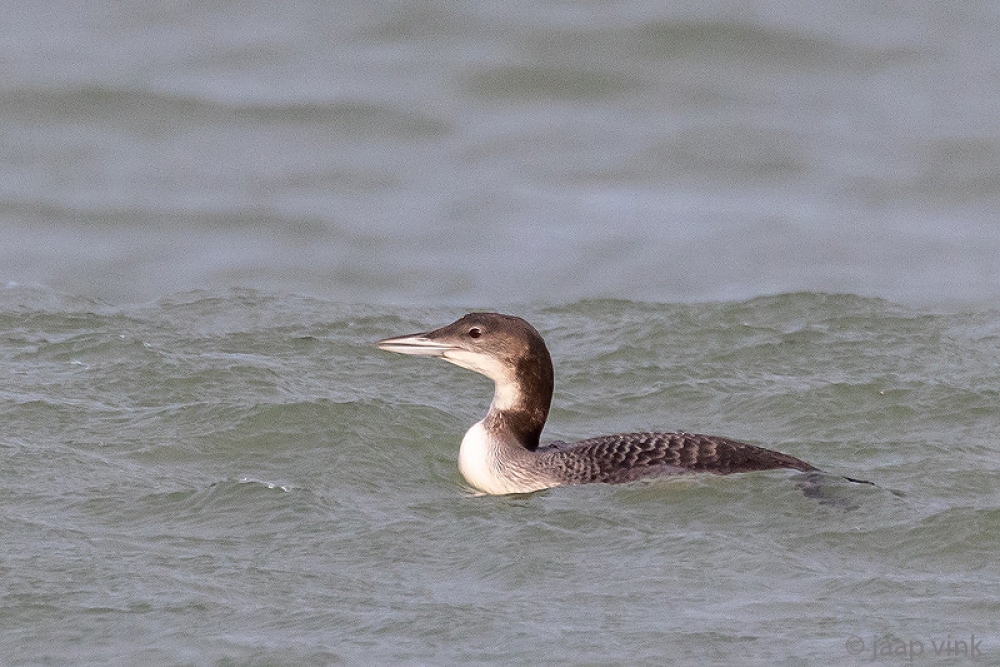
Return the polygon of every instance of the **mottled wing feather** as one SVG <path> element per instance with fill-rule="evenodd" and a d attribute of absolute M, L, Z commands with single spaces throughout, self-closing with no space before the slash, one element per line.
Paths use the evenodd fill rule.
<path fill-rule="evenodd" d="M 716 474 L 728 474 L 749 471 L 788 468 L 803 471 L 816 470 L 813 466 L 797 458 L 764 448 L 720 437 L 679 432 L 678 433 L 629 433 L 597 437 L 570 444 L 554 442 L 538 451 L 544 458 L 546 467 L 558 470 L 559 474 L 572 483 L 607 482 L 626 482 L 645 477 L 686 472 L 710 472 Z"/>

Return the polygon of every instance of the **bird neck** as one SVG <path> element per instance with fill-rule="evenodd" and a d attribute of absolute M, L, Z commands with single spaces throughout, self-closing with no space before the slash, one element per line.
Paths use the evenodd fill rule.
<path fill-rule="evenodd" d="M 551 361 L 546 351 L 543 357 L 533 363 L 516 365 L 511 377 L 497 380 L 493 400 L 482 424 L 491 432 L 509 435 L 528 450 L 537 450 L 550 407 L 553 390 L 553 374 Z"/>

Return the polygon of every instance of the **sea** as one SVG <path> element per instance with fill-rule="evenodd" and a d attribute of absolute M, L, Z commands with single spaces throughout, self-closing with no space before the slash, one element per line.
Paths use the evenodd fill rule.
<path fill-rule="evenodd" d="M 1000 665 L 1000 5 L 990 2 L 539 0 L 507 3 L 423 1 L 73 2 L 7 2 L 0 40 L 0 665 Z M 458 443 L 491 402 L 491 381 L 438 360 L 396 356 L 373 347 L 380 338 L 431 330 L 477 309 L 527 318 L 545 337 L 556 365 L 555 397 L 543 441 L 640 430 L 707 432 L 779 449 L 822 468 L 818 481 L 793 471 L 687 476 L 621 485 L 585 485 L 514 496 L 476 496 L 457 471 Z"/>

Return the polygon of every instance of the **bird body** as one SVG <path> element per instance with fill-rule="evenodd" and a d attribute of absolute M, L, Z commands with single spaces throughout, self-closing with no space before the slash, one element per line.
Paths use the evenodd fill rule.
<path fill-rule="evenodd" d="M 639 432 L 599 436 L 572 443 L 559 441 L 541 444 L 540 437 L 549 411 L 553 390 L 553 369 L 550 354 L 540 334 L 522 318 L 494 313 L 471 313 L 451 324 L 426 333 L 390 338 L 377 342 L 379 348 L 403 354 L 438 357 L 491 378 L 495 384 L 494 396 L 486 417 L 472 426 L 463 438 L 459 452 L 459 469 L 468 484 L 486 494 L 525 493 L 558 486 L 594 483 L 622 483 L 647 478 L 694 472 L 708 472 L 720 475 L 783 468 L 806 472 L 818 470 L 814 466 L 790 455 L 723 437 L 676 432 Z"/>

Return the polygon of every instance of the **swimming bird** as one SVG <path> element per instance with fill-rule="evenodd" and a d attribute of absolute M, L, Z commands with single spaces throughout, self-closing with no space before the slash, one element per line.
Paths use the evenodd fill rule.
<path fill-rule="evenodd" d="M 605 435 L 570 443 L 559 441 L 542 444 L 540 440 L 553 396 L 554 374 L 550 354 L 540 333 L 524 319 L 500 313 L 471 313 L 446 326 L 428 332 L 384 339 L 375 343 L 380 349 L 401 354 L 437 357 L 490 378 L 495 384 L 494 395 L 486 416 L 470 428 L 461 442 L 457 466 L 469 485 L 486 494 L 527 493 L 552 487 L 593 483 L 619 483 L 680 473 L 707 472 L 721 475 L 784 468 L 805 472 L 819 471 L 816 467 L 793 456 L 723 437 L 682 432 L 642 432 Z"/>

